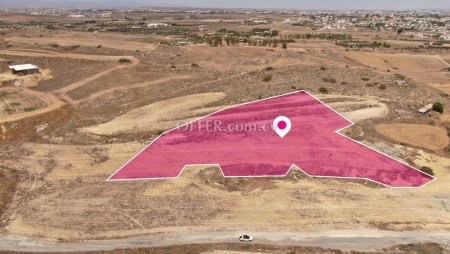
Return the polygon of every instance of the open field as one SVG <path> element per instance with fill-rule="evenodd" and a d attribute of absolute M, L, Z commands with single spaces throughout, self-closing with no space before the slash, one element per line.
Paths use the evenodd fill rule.
<path fill-rule="evenodd" d="M 450 228 L 450 159 L 448 130 L 450 126 L 450 72 L 445 70 L 450 60 L 449 53 L 444 51 L 416 52 L 398 52 L 391 49 L 346 49 L 329 40 L 298 40 L 288 44 L 288 48 L 239 45 L 213 47 L 203 44 L 180 46 L 165 45 L 168 41 L 186 39 L 179 35 L 132 34 L 106 31 L 97 33 L 56 28 L 49 29 L 42 27 L 4 30 L 0 37 L 0 67 L 5 78 L 30 79 L 29 83 L 3 85 L 0 89 L 0 246 L 18 246 L 22 243 L 33 243 L 20 250 L 30 250 L 35 244 L 47 252 L 61 245 L 83 251 L 77 241 L 88 240 L 92 250 L 111 249 L 107 247 L 152 246 L 159 241 L 166 241 L 168 245 L 203 243 L 211 233 L 215 243 L 233 241 L 237 233 L 248 232 L 266 240 L 279 233 L 278 241 L 305 246 L 329 243 L 328 248 L 343 249 L 376 250 L 399 243 L 419 242 L 424 239 L 447 245 Z M 226 107 L 305 89 L 356 124 L 340 132 L 417 168 L 424 166 L 431 167 L 437 179 L 421 189 L 391 189 L 363 180 L 309 178 L 295 169 L 285 178 L 224 178 L 217 167 L 188 167 L 177 180 L 106 182 L 107 178 L 145 146 L 163 132 L 175 127 L 179 120 L 192 120 Z M 6 74 L 10 64 L 33 63 L 43 68 L 42 74 L 32 77 Z M 378 37 L 399 45 L 415 43 L 396 40 L 393 33 L 358 32 L 353 37 L 368 40 Z M 433 112 L 426 115 L 416 114 L 417 109 L 431 102 L 444 103 L 444 114 Z M 223 22 L 208 22 L 208 29 L 226 28 L 247 31 L 254 26 Z M 273 24 L 283 34 L 312 32 L 304 27 L 284 26 L 278 21 Z M 374 239 L 374 245 L 360 237 L 365 231 Z M 16 19 L 25 21 L 33 18 L 18 15 Z M 114 22 L 126 22 L 122 16 Z M 49 15 L 48 20 L 60 20 Z"/>
<path fill-rule="evenodd" d="M 401 74 L 427 84 L 432 85 L 446 93 L 449 93 L 448 87 L 450 86 L 450 72 L 445 70 L 450 66 L 440 55 L 420 54 L 393 54 L 363 53 L 365 54 L 351 52 L 346 54 L 347 57 L 369 67 L 382 71 L 387 71 L 387 70 Z"/>
<path fill-rule="evenodd" d="M 445 129 L 427 125 L 409 124 L 382 124 L 375 127 L 376 131 L 388 137 L 400 142 L 406 143 L 412 145 L 421 147 L 432 150 L 440 150 L 448 146 L 449 142 L 449 139 L 447 135 L 447 131 Z"/>
<path fill-rule="evenodd" d="M 13 43 L 36 44 L 41 44 L 47 46 L 51 44 L 57 44 L 61 46 L 67 46 L 80 45 L 85 46 L 96 47 L 100 45 L 103 47 L 117 49 L 127 50 L 131 50 L 152 51 L 155 47 L 154 45 L 147 43 L 135 41 L 128 36 L 124 36 L 111 34 L 99 34 L 75 33 L 63 33 L 55 35 L 49 35 L 49 37 L 40 37 L 41 33 L 36 33 L 34 38 L 13 36 L 6 39 L 7 42 Z M 122 43 L 123 40 L 127 40 L 127 43 Z M 139 37 L 136 38 L 138 41 Z"/>

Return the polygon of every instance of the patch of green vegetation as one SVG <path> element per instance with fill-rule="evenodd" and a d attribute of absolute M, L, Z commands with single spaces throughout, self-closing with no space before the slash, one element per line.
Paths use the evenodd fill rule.
<path fill-rule="evenodd" d="M 296 90 L 298 88 L 294 85 L 290 87 L 292 88 L 290 89 Z"/>
<path fill-rule="evenodd" d="M 348 83 L 344 81 L 343 82 L 342 80 L 341 85 L 347 85 Z"/>
<path fill-rule="evenodd" d="M 432 107 L 433 110 L 442 114 L 444 111 L 444 106 L 443 104 L 439 102 L 435 102 Z"/>
<path fill-rule="evenodd" d="M 423 166 L 419 168 L 420 170 L 421 171 L 427 174 L 434 176 L 434 172 L 433 171 L 430 167 L 424 166 Z"/>
<path fill-rule="evenodd" d="M 25 110 L 23 111 L 28 112 L 34 111 L 37 109 L 33 107 L 27 107 L 23 109 Z"/>
<path fill-rule="evenodd" d="M 270 71 L 274 69 L 274 68 L 270 66 L 265 68 L 266 71 Z"/>
<path fill-rule="evenodd" d="M 22 104 L 18 102 L 12 102 L 8 105 L 15 107 L 13 106 L 18 106 Z"/>
<path fill-rule="evenodd" d="M 324 94 L 328 94 L 329 93 L 328 89 L 324 87 L 320 87 L 319 90 L 320 93 Z"/>
<path fill-rule="evenodd" d="M 10 113 L 13 111 L 11 108 L 7 107 L 8 108 L 4 108 L 4 111 L 9 114 Z"/>
<path fill-rule="evenodd" d="M 365 81 L 369 81 L 371 79 L 367 77 L 361 77 L 361 80 Z"/>
<path fill-rule="evenodd" d="M 332 78 L 324 77 L 323 76 L 322 81 L 329 83 L 336 83 L 337 82 L 335 78 Z"/>
<path fill-rule="evenodd" d="M 14 174 L 18 172 L 16 168 L 7 168 L 8 171 Z"/>
<path fill-rule="evenodd" d="M 157 133 L 158 136 L 162 135 L 164 132 L 163 130 L 158 130 Z"/>
<path fill-rule="evenodd" d="M 265 75 L 262 80 L 264 82 L 268 82 L 272 80 L 272 76 L 269 75 Z"/>
<path fill-rule="evenodd" d="M 199 65 L 195 63 L 193 63 L 192 62 L 191 67 L 199 67 Z"/>
<path fill-rule="evenodd" d="M 325 71 L 327 68 L 325 66 L 321 66 L 320 69 L 320 70 Z"/>

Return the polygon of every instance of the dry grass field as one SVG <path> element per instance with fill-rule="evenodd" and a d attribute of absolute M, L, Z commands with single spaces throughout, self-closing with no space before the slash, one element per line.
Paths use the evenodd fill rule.
<path fill-rule="evenodd" d="M 145 235 L 219 231 L 272 232 L 319 232 L 326 236 L 341 231 L 450 232 L 450 165 L 449 138 L 450 72 L 443 70 L 448 67 L 449 53 L 397 53 L 386 49 L 377 51 L 353 50 L 348 51 L 325 40 L 298 41 L 289 45 L 289 49 L 241 46 L 227 46 L 211 47 L 207 45 L 171 46 L 157 44 L 169 39 L 165 36 L 137 35 L 105 32 L 94 33 L 32 28 L 26 31 L 18 30 L 6 31 L 0 38 L 13 46 L 0 45 L 1 72 L 5 75 L 7 63 L 34 63 L 47 71 L 37 76 L 35 86 L 1 86 L 0 91 L 0 226 L 2 235 L 24 236 L 63 241 L 127 238 Z M 420 189 L 389 189 L 370 182 L 354 180 L 310 178 L 295 169 L 285 178 L 238 179 L 224 178 L 217 168 L 195 167 L 185 170 L 179 179 L 170 180 L 107 182 L 107 178 L 161 132 L 173 128 L 179 120 L 191 120 L 228 106 L 290 92 L 297 90 L 307 90 L 353 121 L 355 125 L 341 132 L 351 137 L 416 167 L 427 166 L 432 168 L 437 180 Z M 418 115 L 415 110 L 431 102 L 442 102 L 445 106 L 445 114 Z M 302 32 L 302 28 L 288 27 L 285 32 Z M 326 88 L 330 93 L 320 95 L 319 88 Z M 356 35 L 367 39 L 370 34 Z M 272 78 L 266 82 L 262 81 L 267 75 Z"/>
<path fill-rule="evenodd" d="M 424 148 L 432 150 L 441 150 L 445 148 L 449 145 L 449 141 L 446 129 L 428 125 L 414 124 L 402 124 L 396 123 L 394 124 L 383 124 L 375 126 L 375 130 L 380 133 L 397 141 Z"/>

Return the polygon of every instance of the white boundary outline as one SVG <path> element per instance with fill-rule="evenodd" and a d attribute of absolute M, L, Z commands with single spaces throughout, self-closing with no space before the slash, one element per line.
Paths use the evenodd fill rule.
<path fill-rule="evenodd" d="M 341 131 L 354 125 L 353 122 L 305 90 L 301 90 L 292 92 L 257 100 L 240 104 L 239 104 L 224 108 L 179 126 L 171 129 L 164 132 L 146 146 L 111 175 L 106 181 L 126 181 L 149 180 L 174 179 L 179 178 L 186 167 L 193 166 L 211 166 L 218 167 L 222 173 L 223 177 L 244 178 L 280 177 L 286 177 L 295 165 L 298 169 L 309 177 L 322 178 L 352 179 L 359 179 L 374 182 L 383 186 L 391 188 L 396 188 L 400 189 L 405 188 L 421 188 L 437 179 L 437 178 L 409 165 L 404 162 L 378 151 L 371 147 L 370 147 L 363 143 L 353 139 L 340 133 Z M 184 165 L 179 174 L 175 177 L 144 178 L 116 179 L 110 179 L 123 168 L 157 140 L 165 134 L 174 130 L 205 118 L 228 109 L 253 103 L 267 100 L 302 92 L 307 94 L 318 101 L 323 105 L 331 110 L 343 118 L 347 120 L 350 124 L 342 128 L 335 131 L 335 133 L 367 148 L 414 169 L 426 175 L 430 176 L 432 180 L 420 186 L 416 187 L 412 186 L 408 187 L 396 187 L 385 184 L 372 179 L 359 177 L 331 176 L 310 175 L 298 166 L 293 163 L 284 175 L 271 175 L 249 176 L 225 176 L 219 164 L 188 164 Z"/>

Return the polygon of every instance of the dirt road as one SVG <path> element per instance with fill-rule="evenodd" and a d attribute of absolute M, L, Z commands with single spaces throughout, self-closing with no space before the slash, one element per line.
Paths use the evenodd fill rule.
<path fill-rule="evenodd" d="M 302 233 L 254 232 L 245 232 L 252 235 L 257 243 L 284 245 L 305 246 L 329 248 L 345 250 L 374 251 L 397 244 L 402 244 L 424 242 L 434 242 L 446 245 L 450 244 L 450 232 L 425 232 L 421 231 L 399 232 L 362 230 L 364 231 L 353 231 Z M 111 240 L 95 240 L 79 242 L 59 242 L 55 240 L 38 239 L 16 236 L 0 236 L 0 250 L 44 252 L 69 251 L 89 251 L 110 250 L 122 248 L 153 247 L 166 246 L 195 243 L 210 243 L 237 242 L 238 235 L 243 232 L 231 231 L 221 231 L 219 232 L 198 232 L 187 235 L 178 234 L 164 235 L 153 235 L 141 237 Z"/>

